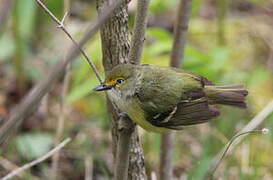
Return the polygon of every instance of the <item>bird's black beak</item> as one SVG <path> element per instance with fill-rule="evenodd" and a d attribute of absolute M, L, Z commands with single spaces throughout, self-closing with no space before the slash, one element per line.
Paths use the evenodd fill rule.
<path fill-rule="evenodd" d="M 104 84 L 102 84 L 98 86 L 93 89 L 93 90 L 98 91 L 103 91 L 112 89 L 112 86 L 108 86 Z"/>

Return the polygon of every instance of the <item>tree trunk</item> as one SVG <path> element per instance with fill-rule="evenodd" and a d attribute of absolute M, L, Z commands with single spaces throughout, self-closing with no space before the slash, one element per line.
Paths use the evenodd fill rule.
<path fill-rule="evenodd" d="M 120 8 L 115 11 L 115 12 L 106 22 L 101 28 L 100 30 L 102 47 L 103 59 L 102 58 L 104 68 L 106 73 L 110 71 L 113 67 L 121 63 L 128 63 L 128 56 L 130 48 L 129 34 L 128 27 L 128 14 L 127 3 Z M 141 148 L 138 136 L 137 130 L 134 126 L 134 128 L 130 142 L 131 142 L 129 157 L 129 161 L 128 180 L 138 180 L 147 179 L 146 176 L 144 164 L 144 157 L 142 148 Z M 113 155 L 116 155 L 117 150 L 117 146 L 119 138 L 119 129 L 118 124 L 119 118 L 114 109 L 110 101 L 108 99 L 107 104 L 108 111 L 111 116 L 112 124 Z M 97 0 L 97 5 L 98 13 L 101 14 L 102 8 L 103 3 L 109 3 L 112 1 L 106 0 Z"/>

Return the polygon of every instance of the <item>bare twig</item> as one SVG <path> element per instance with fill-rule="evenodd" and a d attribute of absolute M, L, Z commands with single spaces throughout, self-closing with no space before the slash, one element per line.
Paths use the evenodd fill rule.
<path fill-rule="evenodd" d="M 61 21 L 57 18 L 54 15 L 40 0 L 36 0 L 36 1 L 40 6 L 58 25 L 57 27 L 63 30 L 64 33 L 70 38 L 73 43 L 78 49 L 82 54 L 94 72 L 98 80 L 102 83 L 102 81 L 96 68 L 92 61 L 89 58 L 80 46 L 76 41 L 71 35 L 65 27 L 64 25 L 64 21 L 66 17 L 67 13 L 65 13 L 65 14 Z"/>
<path fill-rule="evenodd" d="M 16 164 L 14 164 L 10 161 L 8 159 L 4 159 L 6 158 L 0 156 L 0 163 L 2 167 L 8 171 L 13 171 L 19 168 Z M 27 177 L 33 180 L 39 180 L 39 178 L 38 177 L 33 175 L 33 174 L 23 172 L 19 174 L 16 174 L 16 176 L 21 178 L 24 179 L 24 178 L 26 179 Z"/>
<path fill-rule="evenodd" d="M 122 117 L 118 120 L 122 127 L 119 127 L 119 138 L 117 147 L 116 162 L 114 175 L 114 179 L 117 180 L 127 180 L 128 174 L 129 159 L 129 155 L 131 144 L 130 140 L 132 139 L 132 135 L 134 131 L 135 127 L 134 123 L 132 121 L 129 117 Z M 149 0 L 138 0 L 137 6 L 137 10 L 135 20 L 132 41 L 131 40 L 131 45 L 129 53 L 129 62 L 135 64 L 140 64 L 143 47 L 145 35 L 145 31 L 147 23 L 148 15 Z"/>
<path fill-rule="evenodd" d="M 3 157 L 0 156 L 0 163 L 3 168 L 9 171 L 12 171 L 18 168 L 19 167 L 15 164 L 14 164 L 8 160 Z M 23 178 L 23 175 L 25 174 L 18 174 L 18 177 Z"/>
<path fill-rule="evenodd" d="M 233 136 L 226 146 L 219 159 L 217 159 L 216 163 L 215 161 L 215 166 L 207 173 L 206 177 L 210 179 L 212 179 L 215 172 L 219 166 L 221 162 L 222 162 L 228 151 L 233 143 L 234 142 L 240 137 L 248 134 L 257 133 L 263 133 L 267 131 L 267 129 L 262 129 L 260 130 L 256 130 L 248 131 L 236 134 L 237 135 Z"/>
<path fill-rule="evenodd" d="M 232 142 L 230 143 L 221 150 L 213 159 L 209 167 L 208 174 L 207 172 L 207 177 L 210 177 L 214 175 L 212 174 L 216 171 L 220 164 L 224 156 L 227 156 L 232 150 L 235 146 L 243 140 L 244 136 L 240 138 L 237 138 L 238 135 L 248 133 L 246 132 L 256 132 L 256 130 L 255 130 L 266 118 L 268 116 L 273 112 L 273 99 L 265 108 L 248 123 L 238 134 L 234 136 L 236 138 L 232 138 Z"/>
<path fill-rule="evenodd" d="M 140 64 L 142 52 L 143 50 L 143 46 L 145 38 L 145 31 L 147 24 L 148 18 L 148 14 L 149 0 L 138 0 L 137 3 L 137 8 L 134 25 L 133 34 L 130 46 L 131 46 L 129 54 L 129 62 L 133 64 Z"/>
<path fill-rule="evenodd" d="M 55 145 L 58 144 L 59 144 L 63 134 L 65 121 L 66 116 L 65 111 L 66 107 L 65 100 L 69 86 L 70 81 L 71 77 L 71 63 L 69 63 L 66 68 L 63 83 L 61 95 L 60 106 L 60 110 L 58 118 L 58 122 L 55 139 Z M 52 158 L 52 168 L 51 179 L 53 180 L 57 179 L 58 175 L 58 168 L 60 156 L 60 151 L 59 151 L 53 155 Z M 68 0 L 64 0 L 64 15 L 61 22 L 63 24 L 65 24 L 65 20 L 67 22 L 69 17 L 67 17 L 68 13 L 70 9 L 70 1 Z M 68 52 L 64 53 L 67 54 L 67 53 Z"/>
<path fill-rule="evenodd" d="M 6 158 L 0 156 L 0 163 L 3 168 L 9 171 L 11 171 L 15 170 L 19 168 L 16 164 L 14 164 L 7 159 L 4 159 Z M 33 174 L 23 172 L 20 174 L 16 174 L 16 176 L 21 178 L 24 179 L 24 178 L 26 179 L 27 177 L 33 180 L 39 180 L 39 178 L 38 177 L 33 175 Z"/>
<path fill-rule="evenodd" d="M 184 55 L 184 49 L 186 44 L 187 36 L 188 24 L 191 10 L 191 6 L 192 0 L 180 0 L 179 6 L 177 14 L 177 18 L 174 27 L 174 37 L 172 51 L 171 53 L 170 66 L 175 67 L 180 67 L 183 61 Z M 161 142 L 161 146 L 160 167 L 160 176 L 159 176 L 161 180 L 165 180 L 172 179 L 172 153 L 174 137 L 173 132 L 167 132 L 163 134 L 162 133 Z"/>
<path fill-rule="evenodd" d="M 265 119 L 268 116 L 273 112 L 273 100 L 271 100 L 267 105 L 267 106 L 263 108 L 263 110 L 250 121 L 240 132 L 244 132 L 253 130 L 259 126 Z M 239 140 L 238 143 L 240 142 Z"/>
<path fill-rule="evenodd" d="M 8 135 L 18 127 L 24 118 L 25 118 L 33 112 L 37 106 L 41 99 L 50 89 L 55 81 L 62 76 L 68 63 L 70 63 L 79 53 L 78 49 L 74 45 L 69 48 L 68 52 L 66 59 L 60 62 L 54 67 L 52 71 L 48 73 L 48 77 L 35 86 L 31 91 L 18 106 L 18 107 L 14 109 L 11 113 L 9 117 L 5 122 L 6 122 L 0 129 L 0 144 L 2 144 L 4 140 L 8 137 Z M 118 7 L 125 1 L 123 0 L 116 0 L 111 6 L 107 6 L 107 8 L 98 19 L 97 21 L 88 28 L 87 32 L 79 42 L 79 47 L 81 47 L 92 37 L 93 37 L 100 27 L 114 11 Z"/>
<path fill-rule="evenodd" d="M 33 166 L 34 166 L 40 163 L 50 157 L 55 153 L 59 151 L 62 148 L 68 143 L 72 140 L 69 138 L 68 138 L 66 139 L 61 143 L 53 149 L 44 155 L 37 159 L 29 163 L 28 163 L 21 167 L 17 169 L 16 169 L 1 179 L 2 180 L 6 180 L 10 179 L 19 174 L 23 171 L 32 167 Z"/>

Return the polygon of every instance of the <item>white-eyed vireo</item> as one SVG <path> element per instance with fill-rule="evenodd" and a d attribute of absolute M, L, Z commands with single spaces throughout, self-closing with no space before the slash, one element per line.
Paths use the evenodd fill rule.
<path fill-rule="evenodd" d="M 169 129 L 181 130 L 183 126 L 198 124 L 206 122 L 211 119 L 220 115 L 219 110 L 214 106 L 217 104 L 229 105 L 243 108 L 247 107 L 244 101 L 248 92 L 244 89 L 242 85 L 224 86 L 215 86 L 205 78 L 176 68 L 155 66 L 156 65 L 143 65 L 121 64 L 112 69 L 106 76 L 105 82 L 93 89 L 97 91 L 106 91 L 110 99 L 117 107 L 121 112 L 125 113 L 134 121 L 139 125 L 146 130 L 156 132 L 163 132 Z"/>

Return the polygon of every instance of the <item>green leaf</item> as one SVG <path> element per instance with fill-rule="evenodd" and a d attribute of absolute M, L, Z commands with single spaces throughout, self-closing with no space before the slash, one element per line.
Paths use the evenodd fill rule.
<path fill-rule="evenodd" d="M 34 159 L 39 157 L 43 155 L 48 152 L 53 144 L 53 139 L 51 135 L 46 133 L 30 133 L 28 134 L 24 134 L 16 137 L 15 141 L 17 150 L 22 157 L 29 159 Z"/>

